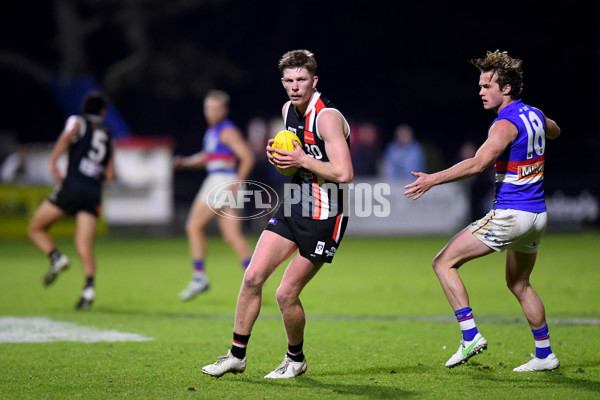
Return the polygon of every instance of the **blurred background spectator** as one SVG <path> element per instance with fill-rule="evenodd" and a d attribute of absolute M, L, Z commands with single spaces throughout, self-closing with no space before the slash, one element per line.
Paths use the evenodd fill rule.
<path fill-rule="evenodd" d="M 380 140 L 377 128 L 373 123 L 365 122 L 351 127 L 351 150 L 353 167 L 355 176 L 360 177 L 365 177 L 374 176 L 378 174 L 377 168 L 380 157 Z"/>
<path fill-rule="evenodd" d="M 410 125 L 402 124 L 396 127 L 393 141 L 388 144 L 385 150 L 383 158 L 382 175 L 384 178 L 392 180 L 405 180 L 414 178 L 410 172 L 425 172 L 425 158 L 422 146 L 415 138 L 414 131 Z"/>

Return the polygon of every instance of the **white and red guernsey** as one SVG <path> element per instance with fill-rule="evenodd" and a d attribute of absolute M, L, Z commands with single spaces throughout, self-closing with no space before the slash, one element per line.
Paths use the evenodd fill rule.
<path fill-rule="evenodd" d="M 546 211 L 543 186 L 544 178 L 546 133 L 545 117 L 538 109 L 524 104 L 520 99 L 513 102 L 500 111 L 494 122 L 501 120 L 507 120 L 517 127 L 518 133 L 515 139 L 500 157 L 495 162 L 496 177 L 495 188 L 496 194 L 494 204 L 494 209 L 512 209 L 530 212 L 542 212 Z"/>
<path fill-rule="evenodd" d="M 329 181 L 317 175 L 306 169 L 301 168 L 292 178 L 291 198 L 296 200 L 292 201 L 291 208 L 294 212 L 313 219 L 321 220 L 342 216 L 344 197 L 339 183 Z M 291 102 L 287 102 L 284 122 L 287 130 L 294 132 L 302 141 L 306 154 L 320 161 L 328 161 L 324 142 L 318 133 L 317 122 L 319 117 L 323 111 L 340 113 L 330 100 L 322 96 L 320 92 L 315 92 L 304 114 L 300 115 L 296 107 L 290 107 Z M 343 118 L 347 128 L 346 144 L 350 146 L 350 131 L 347 121 Z M 289 201 L 289 197 L 283 201 Z"/>

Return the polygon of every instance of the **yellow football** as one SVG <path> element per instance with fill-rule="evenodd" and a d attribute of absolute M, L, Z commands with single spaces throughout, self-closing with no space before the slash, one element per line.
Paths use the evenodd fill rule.
<path fill-rule="evenodd" d="M 293 151 L 295 148 L 292 141 L 295 141 L 302 145 L 302 143 L 296 134 L 287 130 L 279 132 L 274 138 L 274 142 L 272 144 L 272 148 L 279 149 L 289 151 Z M 299 169 L 295 167 L 287 168 L 282 168 L 276 167 L 278 171 L 284 175 L 289 176 L 294 175 Z M 274 155 L 277 152 L 273 152 Z"/>

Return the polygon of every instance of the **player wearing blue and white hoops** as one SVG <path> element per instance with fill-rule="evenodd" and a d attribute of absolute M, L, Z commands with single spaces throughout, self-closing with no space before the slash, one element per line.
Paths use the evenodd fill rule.
<path fill-rule="evenodd" d="M 560 129 L 554 121 L 546 117 L 540 110 L 525 104 L 519 99 L 522 89 L 522 60 L 510 57 L 507 52 L 488 52 L 485 58 L 470 61 L 480 71 L 479 86 L 484 108 L 498 114 L 489 129 L 487 139 L 472 158 L 464 160 L 445 170 L 432 174 L 412 172 L 418 179 L 405 187 L 405 195 L 416 200 L 433 186 L 462 179 L 480 173 L 494 162 L 496 173 L 494 208 L 484 217 L 458 233 L 439 253 L 433 261 L 433 267 L 448 300 L 455 313 L 463 335 L 459 349 L 445 364 L 450 368 L 459 365 L 487 348 L 487 341 L 478 331 L 469 302 L 468 293 L 458 273 L 458 268 L 468 261 L 498 251 L 506 251 L 506 278 L 507 286 L 519 301 L 533 333 L 536 349 L 535 356 L 527 363 L 517 367 L 514 371 L 540 371 L 557 369 L 559 361 L 551 350 L 544 306 L 540 298 L 529 282 L 529 278 L 534 267 L 538 248 L 547 224 L 547 215 L 543 188 L 546 138 L 553 139 L 560 135 Z"/>
<path fill-rule="evenodd" d="M 203 147 L 201 151 L 186 157 L 175 156 L 173 162 L 174 168 L 206 168 L 207 175 L 193 203 L 186 222 L 186 230 L 193 269 L 192 279 L 178 297 L 183 301 L 190 300 L 209 289 L 209 284 L 205 269 L 205 259 L 207 251 L 205 231 L 210 221 L 217 215 L 218 225 L 224 239 L 234 250 L 243 269 L 247 268 L 250 261 L 251 249 L 242 232 L 241 219 L 230 217 L 237 214 L 237 209 L 226 207 L 219 208 L 214 194 L 218 188 L 246 179 L 254 165 L 254 157 L 241 132 L 233 122 L 228 119 L 230 98 L 227 93 L 219 90 L 210 90 L 204 98 L 204 115 L 208 124 L 208 128 L 203 139 Z"/>

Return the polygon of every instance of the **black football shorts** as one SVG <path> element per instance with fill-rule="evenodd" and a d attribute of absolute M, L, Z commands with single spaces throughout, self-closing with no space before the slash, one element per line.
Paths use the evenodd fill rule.
<path fill-rule="evenodd" d="M 77 190 L 68 187 L 57 185 L 51 194 L 48 198 L 50 202 L 58 207 L 69 216 L 73 216 L 79 212 L 84 211 L 98 217 L 101 209 L 101 199 L 97 196 L 93 195 Z"/>
<path fill-rule="evenodd" d="M 296 243 L 298 247 L 300 254 L 311 261 L 331 263 L 346 230 L 348 219 L 343 214 L 323 220 L 317 220 L 305 217 L 292 211 L 290 216 L 285 216 L 283 211 L 284 207 L 280 206 L 273 217 L 269 221 L 265 229 L 271 231 Z"/>

